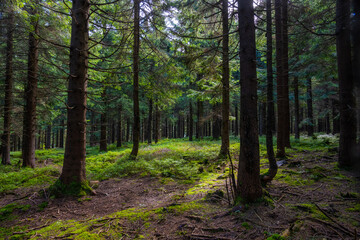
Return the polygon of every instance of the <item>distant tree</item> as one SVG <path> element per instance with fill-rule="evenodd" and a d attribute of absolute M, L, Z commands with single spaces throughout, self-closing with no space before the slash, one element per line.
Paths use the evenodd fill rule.
<path fill-rule="evenodd" d="M 229 25 L 228 0 L 222 0 L 222 30 L 223 35 L 222 44 L 223 44 L 222 49 L 222 117 L 221 140 L 222 142 L 220 152 L 220 157 L 226 157 L 228 153 L 229 149 L 229 141 L 230 143 L 229 136 L 230 130 L 229 126 L 230 106 L 230 87 L 229 83 L 230 79 L 229 58 Z"/>
<path fill-rule="evenodd" d="M 271 16 L 272 10 L 271 12 L 272 7 L 271 0 L 266 0 L 266 17 L 267 25 L 266 29 L 267 33 L 267 51 L 266 55 L 267 59 L 267 94 L 266 129 L 266 144 L 267 152 L 269 163 L 269 171 L 262 177 L 262 181 L 266 183 L 272 180 L 276 176 L 277 170 L 277 165 L 274 153 L 273 144 L 273 131 L 272 127 L 275 123 L 274 122 L 274 108 L 273 85 L 272 54 L 273 51 L 272 42 L 272 20 Z"/>
<path fill-rule="evenodd" d="M 241 118 L 240 123 L 240 152 L 238 174 L 237 195 L 242 197 L 246 201 L 254 201 L 262 196 L 262 190 L 260 182 L 260 166 L 259 149 L 258 130 L 257 107 L 257 84 L 256 61 L 255 30 L 254 17 L 253 0 L 238 0 L 238 5 L 240 44 L 240 73 L 241 95 L 241 107 L 240 114 Z"/>
<path fill-rule="evenodd" d="M 39 34 L 38 21 L 36 14 L 36 6 L 31 6 L 30 15 L 31 13 L 31 25 L 34 29 L 29 32 L 29 42 L 28 63 L 28 67 L 27 84 L 25 90 L 25 101 L 26 101 L 24 109 L 23 126 L 23 144 L 22 148 L 23 166 L 35 167 L 35 148 L 36 126 L 36 115 L 38 84 L 38 66 L 39 44 L 39 40 L 37 36 Z"/>
<path fill-rule="evenodd" d="M 134 34 L 133 57 L 133 104 L 134 102 L 133 111 L 134 116 L 133 133 L 133 147 L 130 156 L 132 159 L 136 159 L 138 152 L 139 148 L 140 136 L 140 120 L 139 97 L 139 60 L 140 38 L 140 4 L 141 0 L 134 0 Z"/>

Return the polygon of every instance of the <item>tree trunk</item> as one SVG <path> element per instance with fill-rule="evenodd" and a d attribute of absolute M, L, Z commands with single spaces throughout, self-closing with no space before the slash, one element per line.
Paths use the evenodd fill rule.
<path fill-rule="evenodd" d="M 161 123 L 161 113 L 159 109 L 158 105 L 156 105 L 155 110 L 155 143 L 157 143 L 161 138 L 161 127 L 160 129 Z"/>
<path fill-rule="evenodd" d="M 229 151 L 229 146 L 230 142 L 229 137 L 229 124 L 230 102 L 230 93 L 229 80 L 230 76 L 229 63 L 229 24 L 228 17 L 229 19 L 228 12 L 228 0 L 222 0 L 222 30 L 223 34 L 222 45 L 222 116 L 221 139 L 221 147 L 219 157 L 226 158 Z"/>
<path fill-rule="evenodd" d="M 269 163 L 269 170 L 262 178 L 262 182 L 265 183 L 269 182 L 276 176 L 278 167 L 276 161 L 274 153 L 273 144 L 273 130 L 272 126 L 274 125 L 274 106 L 273 85 L 272 54 L 273 50 L 272 43 L 272 30 L 271 7 L 271 0 L 266 0 L 266 12 L 267 26 L 266 31 L 267 29 L 267 51 L 266 55 L 267 59 L 267 99 L 266 130 L 266 144 L 267 152 Z"/>
<path fill-rule="evenodd" d="M 100 120 L 101 129 L 100 136 L 100 149 L 98 150 L 105 152 L 107 151 L 107 127 L 108 123 L 107 116 L 107 91 L 106 87 L 104 87 L 101 95 L 102 101 L 103 101 L 105 106 L 104 109 L 101 113 Z"/>
<path fill-rule="evenodd" d="M 312 95 L 312 82 L 310 77 L 308 77 L 307 82 L 307 102 L 308 118 L 308 122 L 307 126 L 308 136 L 313 136 L 314 134 L 314 127 L 313 112 Z"/>
<path fill-rule="evenodd" d="M 339 163 L 340 167 L 351 166 L 355 164 L 352 154 L 355 148 L 356 142 L 356 111 L 355 98 L 353 94 L 354 88 L 354 82 L 351 57 L 350 27 L 350 1 L 338 0 L 336 2 L 336 31 L 337 35 L 336 38 L 337 60 L 338 66 L 339 88 L 340 112 L 340 130 L 339 153 Z"/>
<path fill-rule="evenodd" d="M 238 105 L 236 102 L 235 107 L 235 136 L 239 136 L 239 114 L 238 109 Z"/>
<path fill-rule="evenodd" d="M 23 164 L 24 167 L 35 167 L 35 152 L 36 130 L 36 105 L 38 77 L 38 49 L 39 41 L 37 37 L 39 31 L 38 28 L 38 24 L 34 16 L 31 23 L 35 30 L 29 33 L 29 43 L 28 64 L 28 68 L 27 85 L 25 89 L 25 99 L 26 101 L 24 110 L 23 125 L 23 146 L 22 150 Z M 35 10 L 31 14 L 36 15 Z"/>
<path fill-rule="evenodd" d="M 353 1 L 353 11 L 355 14 L 353 17 L 352 22 L 353 24 L 352 29 L 353 51 L 353 61 L 354 81 L 356 90 L 357 102 L 356 100 L 357 110 L 357 126 L 358 136 L 357 136 L 359 140 L 360 141 L 360 46 L 359 42 L 360 42 L 360 1 L 356 0 Z M 360 142 L 359 142 L 358 143 L 360 146 Z"/>
<path fill-rule="evenodd" d="M 132 151 L 129 158 L 136 159 L 138 152 L 139 148 L 140 134 L 140 121 L 139 98 L 139 60 L 140 38 L 140 0 L 134 0 L 134 35 L 133 58 L 133 90 L 134 114 L 133 137 L 133 146 Z"/>
<path fill-rule="evenodd" d="M 239 12 L 240 53 L 240 73 L 241 95 L 241 104 L 240 139 L 240 152 L 238 172 L 237 196 L 241 196 L 246 201 L 251 203 L 262 196 L 262 190 L 260 182 L 260 164 L 259 151 L 258 130 L 257 107 L 257 87 L 256 64 L 255 28 L 254 21 L 254 17 L 253 0 L 238 0 Z"/>
<path fill-rule="evenodd" d="M 60 138 L 59 146 L 60 148 L 64 148 L 64 133 L 65 129 L 64 131 L 65 126 L 65 122 L 63 119 L 61 122 L 60 134 L 59 138 Z"/>
<path fill-rule="evenodd" d="M 291 148 L 290 141 L 290 115 L 289 92 L 289 75 L 288 52 L 288 0 L 282 0 L 282 22 L 283 52 L 282 50 L 283 56 L 282 55 L 283 63 L 283 91 L 285 99 L 284 102 L 284 121 L 285 125 L 282 127 L 286 128 L 284 130 L 284 141 L 285 147 Z"/>
<path fill-rule="evenodd" d="M 295 139 L 300 139 L 300 134 L 299 127 L 300 123 L 299 112 L 299 91 L 298 76 L 294 77 L 294 91 L 295 109 L 295 123 L 294 127 L 295 135 Z"/>
<path fill-rule="evenodd" d="M 152 142 L 152 120 L 153 110 L 152 112 L 153 107 L 153 103 L 152 99 L 149 99 L 149 109 L 148 118 L 147 129 L 147 133 L 146 135 L 148 144 L 151 144 Z"/>
<path fill-rule="evenodd" d="M 68 87 L 68 100 L 67 123 L 67 130 L 65 152 L 63 167 L 60 179 L 62 183 L 68 186 L 74 184 L 83 184 L 86 180 L 85 162 L 86 156 L 86 113 L 87 87 L 88 75 L 87 71 L 88 67 L 88 42 L 89 36 L 88 32 L 90 4 L 88 0 L 73 0 L 72 11 L 72 25 L 70 51 L 70 71 Z"/>
<path fill-rule="evenodd" d="M 45 131 L 45 149 L 50 149 L 51 147 L 51 125 L 48 125 Z"/>
<path fill-rule="evenodd" d="M 193 101 L 189 100 L 189 141 L 193 141 L 193 111 L 192 102 Z"/>
<path fill-rule="evenodd" d="M 12 111 L 13 93 L 13 42 L 14 20 L 14 15 L 12 7 L 12 3 L 10 2 L 9 14 L 8 18 L 6 46 L 6 59 L 5 82 L 5 88 L 4 111 L 4 131 L 2 137 L 2 145 L 1 149 L 2 155 L 2 164 L 7 165 L 11 164 L 10 159 L 10 145 L 11 123 L 12 119 L 11 118 Z"/>
<path fill-rule="evenodd" d="M 122 147 L 122 107 L 120 104 L 119 108 L 119 112 L 117 113 L 119 114 L 118 118 L 117 139 L 117 147 Z"/>

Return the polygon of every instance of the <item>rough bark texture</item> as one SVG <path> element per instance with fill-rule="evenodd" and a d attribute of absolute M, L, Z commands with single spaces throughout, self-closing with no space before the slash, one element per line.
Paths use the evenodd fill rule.
<path fill-rule="evenodd" d="M 229 19 L 228 12 L 228 0 L 222 0 L 222 28 L 223 33 L 222 46 L 222 113 L 221 142 L 220 157 L 227 157 L 230 142 L 229 137 L 229 125 L 230 103 L 230 98 L 229 79 L 230 75 L 229 64 L 229 26 L 228 17 Z"/>
<path fill-rule="evenodd" d="M 10 145 L 11 123 L 12 119 L 11 118 L 12 111 L 13 93 L 13 41 L 14 19 L 14 14 L 12 9 L 11 2 L 10 3 L 7 31 L 6 50 L 6 59 L 5 82 L 5 88 L 4 111 L 4 130 L 1 141 L 2 163 L 3 165 L 11 164 L 10 159 Z"/>
<path fill-rule="evenodd" d="M 307 108 L 308 116 L 307 114 L 308 120 L 307 130 L 308 132 L 308 136 L 313 136 L 314 134 L 314 127 L 313 110 L 312 92 L 312 82 L 310 77 L 308 77 L 307 82 Z"/>
<path fill-rule="evenodd" d="M 300 122 L 299 111 L 299 88 L 298 77 L 294 77 L 294 81 L 293 85 L 294 89 L 294 93 L 295 109 L 295 122 L 294 127 L 295 135 L 295 139 L 300 139 L 300 135 L 299 126 Z"/>
<path fill-rule="evenodd" d="M 63 184 L 68 185 L 72 183 L 82 183 L 86 181 L 85 163 L 86 155 L 86 101 L 88 74 L 87 75 L 88 63 L 88 41 L 89 37 L 88 33 L 89 17 L 89 13 L 90 5 L 89 0 L 73 0 L 72 13 L 72 26 L 70 52 L 70 70 L 68 90 L 67 132 L 63 167 L 60 179 Z"/>
<path fill-rule="evenodd" d="M 339 166 L 352 166 L 354 163 L 352 153 L 355 148 L 356 140 L 356 118 L 354 90 L 354 81 L 352 68 L 351 53 L 350 30 L 350 1 L 346 0 L 337 0 L 336 5 L 336 33 L 337 35 L 336 40 L 337 58 L 338 66 L 339 88 L 340 112 L 340 131 L 339 154 Z"/>
<path fill-rule="evenodd" d="M 34 26 L 34 31 L 29 33 L 29 45 L 28 62 L 28 66 L 27 85 L 25 89 L 25 99 L 26 101 L 24 110 L 23 125 L 23 143 L 22 152 L 23 162 L 23 166 L 34 167 L 35 165 L 35 159 L 36 125 L 36 109 L 37 95 L 38 73 L 38 48 L 39 40 L 35 37 L 38 33 L 38 24 L 39 23 L 35 22 L 30 23 Z"/>
<path fill-rule="evenodd" d="M 267 30 L 267 55 L 266 53 L 267 61 L 267 106 L 266 111 L 267 109 L 266 118 L 266 144 L 267 152 L 269 163 L 269 170 L 262 178 L 262 182 L 266 183 L 269 182 L 276 176 L 278 167 L 276 161 L 274 153 L 273 144 L 273 131 L 272 127 L 274 124 L 274 108 L 273 85 L 273 81 L 272 58 L 272 54 L 273 50 L 272 43 L 272 31 L 271 8 L 271 0 L 266 0 L 266 8 Z"/>
<path fill-rule="evenodd" d="M 140 120 L 139 97 L 139 60 L 140 38 L 140 0 L 134 0 L 134 35 L 133 58 L 133 101 L 134 105 L 133 109 L 134 113 L 133 136 L 133 147 L 130 156 L 132 159 L 136 159 L 139 150 L 140 132 Z"/>
<path fill-rule="evenodd" d="M 260 167 L 259 150 L 258 131 L 257 108 L 257 87 L 256 64 L 255 28 L 254 21 L 254 17 L 253 0 L 238 0 L 239 12 L 240 53 L 240 73 L 241 95 L 241 104 L 240 139 L 240 152 L 238 172 L 237 196 L 241 196 L 246 202 L 254 201 L 262 196 L 262 190 L 260 182 Z"/>

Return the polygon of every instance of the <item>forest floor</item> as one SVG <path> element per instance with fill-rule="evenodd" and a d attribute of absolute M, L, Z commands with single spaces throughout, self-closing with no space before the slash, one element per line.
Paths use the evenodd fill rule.
<path fill-rule="evenodd" d="M 38 165 L 36 170 L 16 168 L 16 164 L 0 168 L 0 239 L 197 239 L 201 240 L 210 239 L 360 239 L 360 176 L 354 172 L 337 168 L 336 142 L 328 139 L 311 139 L 292 143 L 293 148 L 288 150 L 288 158 L 277 162 L 281 165 L 275 179 L 264 188 L 265 197 L 254 204 L 240 204 L 235 207 L 230 206 L 225 182 L 229 171 L 227 164 L 218 160 L 215 154 L 219 148 L 219 142 L 213 141 L 195 142 L 164 140 L 157 145 L 143 146 L 137 163 L 125 161 L 127 148 L 115 149 L 106 153 L 98 153 L 94 150 L 89 151 L 88 177 L 97 194 L 93 196 L 55 198 L 48 196 L 47 187 L 58 178 L 61 167 L 61 150 L 37 152 Z M 268 166 L 264 146 L 261 145 L 261 172 L 265 172 Z M 231 154 L 237 159 L 239 144 L 234 140 L 231 146 Z M 13 163 L 17 162 L 18 153 L 13 153 Z"/>

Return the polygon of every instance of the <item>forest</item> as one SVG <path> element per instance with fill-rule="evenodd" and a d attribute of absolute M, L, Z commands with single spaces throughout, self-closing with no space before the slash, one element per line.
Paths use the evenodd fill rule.
<path fill-rule="evenodd" d="M 360 1 L 353 0 L 74 0 L 0 0 L 0 87 L 0 128 L 1 140 L 0 157 L 0 239 L 266 239 L 270 240 L 305 239 L 360 239 Z"/>

